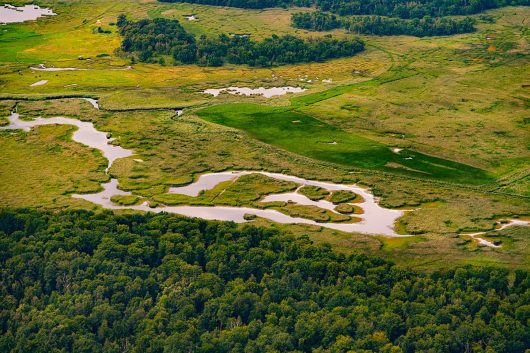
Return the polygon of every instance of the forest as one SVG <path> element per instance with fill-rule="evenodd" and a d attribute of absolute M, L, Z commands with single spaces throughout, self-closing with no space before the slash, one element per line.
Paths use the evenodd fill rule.
<path fill-rule="evenodd" d="M 459 19 L 444 17 L 437 17 L 435 18 L 428 16 L 421 18 L 407 19 L 377 16 L 350 16 L 338 18 L 336 15 L 318 11 L 310 13 L 296 13 L 292 15 L 291 19 L 293 27 L 310 30 L 321 31 L 325 31 L 337 28 L 344 28 L 353 33 L 359 34 L 378 35 L 411 35 L 420 37 L 431 36 L 449 35 L 472 32 L 475 30 L 474 25 L 474 20 L 469 17 Z"/>
<path fill-rule="evenodd" d="M 337 39 L 327 36 L 316 38 L 302 39 L 291 35 L 279 36 L 275 35 L 258 42 L 251 39 L 247 36 L 230 36 L 222 34 L 214 38 L 202 36 L 198 39 L 187 33 L 177 20 L 171 20 L 160 18 L 152 20 L 129 21 L 123 14 L 118 20 L 117 25 L 123 38 L 121 50 L 131 53 L 138 53 L 138 59 L 142 62 L 166 62 L 162 55 L 172 55 L 175 64 L 198 64 L 204 66 L 221 66 L 226 63 L 265 67 L 306 62 L 320 62 L 328 59 L 352 56 L 364 50 L 364 43 L 360 40 L 355 38 L 345 39 Z"/>
<path fill-rule="evenodd" d="M 0 211 L 0 351 L 5 352 L 249 352 L 470 352 L 523 353 L 530 345 L 530 277 L 527 272 L 490 268 L 461 267 L 427 274 L 401 268 L 380 259 L 356 254 L 347 256 L 333 251 L 328 245 L 315 245 L 305 236 L 295 237 L 270 229 L 185 218 L 166 214 L 115 214 L 111 212 L 68 211 L 56 212 L 5 209 Z"/>
<path fill-rule="evenodd" d="M 453 15 L 467 15 L 481 12 L 490 9 L 508 6 L 530 5 L 530 0 L 476 0 L 472 1 L 462 0 L 422 0 L 418 1 L 402 0 L 365 0 L 361 1 L 345 0 L 317 0 L 313 1 L 297 0 L 254 0 L 250 1 L 244 0 L 158 0 L 164 2 L 181 2 L 245 8 L 261 8 L 295 6 L 311 6 L 315 5 L 318 9 L 335 13 L 341 15 L 374 15 L 404 18 L 422 18 L 426 16 L 439 17 Z"/>

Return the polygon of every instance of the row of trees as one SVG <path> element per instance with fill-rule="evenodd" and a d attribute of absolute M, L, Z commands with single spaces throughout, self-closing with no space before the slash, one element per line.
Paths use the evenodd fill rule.
<path fill-rule="evenodd" d="M 459 19 L 443 17 L 434 18 L 427 16 L 422 18 L 406 19 L 377 16 L 352 16 L 339 18 L 333 14 L 318 11 L 311 13 L 297 13 L 293 14 L 291 20 L 294 27 L 310 30 L 319 31 L 324 31 L 342 27 L 348 29 L 351 33 L 377 35 L 410 35 L 422 37 L 427 36 L 431 36 L 448 35 L 473 32 L 475 30 L 474 25 L 474 20 L 468 17 Z"/>
<path fill-rule="evenodd" d="M 307 13 L 303 12 L 297 13 L 292 14 L 291 18 L 291 22 L 292 26 L 297 28 L 315 31 L 326 31 L 334 29 L 344 27 L 344 20 L 340 18 L 333 14 L 317 11 L 315 12 Z"/>
<path fill-rule="evenodd" d="M 207 5 L 222 6 L 241 8 L 258 9 L 278 7 L 286 7 L 293 6 L 308 7 L 313 5 L 313 0 L 188 0 L 158 0 L 162 2 L 175 3 L 185 2 L 186 3 L 194 3 Z"/>
<path fill-rule="evenodd" d="M 220 66 L 225 63 L 238 64 L 247 64 L 253 66 L 269 66 L 307 62 L 318 62 L 333 58 L 352 56 L 359 52 L 364 50 L 364 43 L 357 39 L 335 39 L 330 36 L 320 38 L 304 40 L 291 35 L 281 36 L 274 35 L 259 42 L 253 41 L 247 36 L 229 36 L 222 34 L 215 38 L 202 36 L 198 39 L 186 32 L 177 20 L 171 20 L 160 18 L 152 20 L 143 20 L 136 22 L 129 21 L 123 16 L 119 17 L 117 24 L 123 37 L 121 49 L 126 52 L 134 52 L 139 53 L 139 59 L 144 62 L 155 61 L 157 56 L 164 55 L 172 55 L 176 63 L 190 64 L 194 63 L 207 66 Z"/>
<path fill-rule="evenodd" d="M 182 2 L 245 8 L 263 8 L 285 6 L 315 6 L 323 11 L 327 11 L 342 15 L 373 15 L 404 18 L 422 18 L 426 16 L 439 17 L 451 15 L 466 15 L 478 13 L 489 9 L 507 6 L 530 5 L 530 0 L 416 0 L 305 0 L 188 0 L 159 0 L 165 2 Z"/>
<path fill-rule="evenodd" d="M 411 35 L 420 37 L 429 36 L 434 36 L 449 35 L 472 32 L 475 30 L 474 25 L 474 21 L 468 17 L 461 19 L 454 19 L 442 17 L 432 18 L 428 16 L 421 19 L 406 20 L 397 18 L 390 18 L 378 16 L 363 16 L 354 18 L 347 23 L 346 27 L 350 32 L 377 35 Z"/>
<path fill-rule="evenodd" d="M 490 9 L 513 5 L 530 5 L 530 0 L 421 0 L 358 0 L 317 0 L 317 6 L 323 11 L 329 11 L 341 15 L 373 15 L 404 18 L 404 19 L 417 18 L 422 18 L 426 16 L 439 17 L 454 15 L 468 15 L 478 13 Z"/>
<path fill-rule="evenodd" d="M 232 223 L 212 222 L 163 214 L 116 215 L 108 211 L 96 214 L 85 211 L 74 211 L 50 213 L 24 210 L 1 210 L 0 218 L 0 352 L 130 352 L 134 353 L 191 352 L 215 353 L 220 352 L 365 352 L 409 353 L 416 352 L 471 352 L 522 353 L 530 346 L 530 275 L 520 270 L 511 275 L 502 269 L 468 267 L 428 274 L 402 269 L 380 259 L 358 255 L 346 256 L 332 251 L 329 246 L 314 245 L 306 238 L 295 238 L 272 230 L 248 226 L 241 228 Z"/>

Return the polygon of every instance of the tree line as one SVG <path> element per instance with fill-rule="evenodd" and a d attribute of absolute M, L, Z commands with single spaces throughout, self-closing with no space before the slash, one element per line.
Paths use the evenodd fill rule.
<path fill-rule="evenodd" d="M 295 6 L 309 7 L 314 6 L 320 10 L 316 13 L 300 13 L 292 15 L 292 23 L 294 27 L 310 30 L 323 31 L 341 27 L 348 29 L 355 33 L 381 35 L 408 35 L 421 36 L 447 35 L 474 32 L 473 19 L 467 18 L 462 19 L 448 18 L 446 16 L 475 14 L 487 10 L 507 6 L 530 6 L 530 0 L 398 0 L 269 0 L 158 0 L 164 2 L 181 2 L 245 8 L 261 8 Z M 341 16 L 364 16 L 344 19 L 338 19 L 335 14 Z"/>
<path fill-rule="evenodd" d="M 207 5 L 220 6 L 234 7 L 239 8 L 258 9 L 278 7 L 285 7 L 294 6 L 307 7 L 312 6 L 313 2 L 312 0 L 188 0 L 158 0 L 162 2 L 175 3 L 194 3 Z"/>
<path fill-rule="evenodd" d="M 438 352 L 524 353 L 530 345 L 530 277 L 528 272 L 518 270 L 511 274 L 505 269 L 462 267 L 427 274 L 401 268 L 380 259 L 357 254 L 348 256 L 334 252 L 328 245 L 315 245 L 306 237 L 294 237 L 276 230 L 160 214 L 115 214 L 111 212 L 0 210 L 0 352 L 76 352 L 189 353 L 342 352 L 387 353 Z"/>
<path fill-rule="evenodd" d="M 303 6 L 307 7 L 314 6 L 323 11 L 327 11 L 342 15 L 373 15 L 404 18 L 422 18 L 426 16 L 437 17 L 456 15 L 467 15 L 481 12 L 490 9 L 507 6 L 526 6 L 530 5 L 530 0 L 413 0 L 310 0 L 158 0 L 164 2 L 178 2 L 193 3 L 244 8 L 263 8 L 293 6 Z"/>
<path fill-rule="evenodd" d="M 317 11 L 310 13 L 294 13 L 291 18 L 292 26 L 298 28 L 316 31 L 326 31 L 338 28 L 344 28 L 353 33 L 359 34 L 380 35 L 411 35 L 420 37 L 429 36 L 451 35 L 456 34 L 473 32 L 475 30 L 474 25 L 474 20 L 469 17 L 461 18 L 433 17 L 427 16 L 421 18 L 407 19 L 378 16 L 356 16 L 338 17 L 334 14 Z"/>
<path fill-rule="evenodd" d="M 197 39 L 192 35 L 187 33 L 177 20 L 172 20 L 161 18 L 136 21 L 129 21 L 124 15 L 120 15 L 116 23 L 123 38 L 121 48 L 124 52 L 137 53 L 140 61 L 145 62 L 155 62 L 165 55 L 171 55 L 175 64 L 197 64 L 205 66 L 221 66 L 226 63 L 235 64 L 244 64 L 264 67 L 305 62 L 320 62 L 328 59 L 352 56 L 364 50 L 364 43 L 360 40 L 355 38 L 343 39 L 336 39 L 330 36 L 319 38 L 302 39 L 291 35 L 279 36 L 275 35 L 258 42 L 251 39 L 247 36 L 229 36 L 222 34 L 214 38 L 202 36 Z"/>
<path fill-rule="evenodd" d="M 486 10 L 507 6 L 528 5 L 530 4 L 529 0 L 475 0 L 471 1 L 467 0 L 420 0 L 416 1 L 406 0 L 365 0 L 361 1 L 353 0 L 317 0 L 316 4 L 320 10 L 332 12 L 341 15 L 373 15 L 395 17 L 407 19 L 416 18 L 422 18 L 426 16 L 439 17 L 457 15 L 467 15 L 479 13 Z"/>

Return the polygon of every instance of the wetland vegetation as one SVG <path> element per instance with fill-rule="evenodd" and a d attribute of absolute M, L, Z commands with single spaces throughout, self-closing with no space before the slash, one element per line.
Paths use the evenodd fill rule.
<path fill-rule="evenodd" d="M 321 160 L 353 167 L 391 171 L 417 176 L 466 184 L 485 184 L 495 179 L 485 171 L 466 165 L 410 151 L 403 151 L 398 154 L 391 151 L 388 146 L 362 136 L 346 132 L 338 127 L 328 124 L 308 115 L 297 112 L 290 108 L 279 108 L 246 104 L 238 104 L 216 105 L 196 112 L 201 117 L 212 122 L 240 129 L 247 132 L 252 136 L 266 143 L 275 145 L 298 154 Z M 319 99 L 322 93 L 316 93 L 314 98 Z M 312 99 L 306 95 L 304 99 Z"/>
<path fill-rule="evenodd" d="M 315 1 L 305 0 L 258 0 L 254 1 L 234 0 L 159 0 L 163 2 L 182 2 L 246 8 L 256 8 L 260 9 L 264 8 L 284 6 L 310 6 L 315 5 L 320 9 L 344 15 L 376 15 L 405 18 L 419 18 L 427 15 L 432 16 L 464 15 L 478 13 L 489 9 L 507 6 L 528 5 L 527 0 L 481 0 L 470 2 L 459 0 L 446 0 L 442 1 L 432 0 L 425 0 L 417 2 L 413 2 L 409 0 L 386 1 L 369 0 L 361 2 L 354 2 L 346 0 L 319 0 Z"/>
<path fill-rule="evenodd" d="M 526 3 L 487 1 L 356 2 L 344 1 L 167 2 L 134 0 L 44 1 L 38 4 L 58 15 L 0 26 L 0 251 L 1 273 L 0 351 L 270 352 L 524 352 L 530 345 L 528 334 L 530 171 L 528 116 L 529 40 L 527 26 L 530 10 Z M 343 43 L 363 43 L 362 50 L 340 57 L 325 51 Z M 101 144 L 79 143 L 85 126 L 90 126 Z M 376 209 L 393 215 L 389 225 L 378 223 Z M 278 53 L 267 61 L 259 59 L 270 47 Z M 323 53 L 311 55 L 314 43 L 318 43 Z M 128 152 L 120 155 L 105 154 L 104 149 Z M 305 23 L 293 27 L 294 17 Z M 375 223 L 377 232 L 366 230 Z"/>
<path fill-rule="evenodd" d="M 155 205 L 172 186 L 189 183 L 203 173 L 229 169 L 283 171 L 310 179 L 328 180 L 341 183 L 360 183 L 370 188 L 386 207 L 419 208 L 406 214 L 396 227 L 404 234 L 421 234 L 422 246 L 386 247 L 388 240 L 371 239 L 309 228 L 287 227 L 290 231 L 308 233 L 314 241 L 330 241 L 339 251 L 374 251 L 404 263 L 420 265 L 429 246 L 440 249 L 436 254 L 430 253 L 427 267 L 446 255 L 454 258 L 456 263 L 492 263 L 516 266 L 525 250 L 520 240 L 495 252 L 472 245 L 459 245 L 459 233 L 490 229 L 495 220 L 528 215 L 527 153 L 525 147 L 524 110 L 520 78 L 525 76 L 523 34 L 516 29 L 528 11 L 525 7 L 488 12 L 494 23 L 477 22 L 477 34 L 420 40 L 409 37 L 365 37 L 366 50 L 357 56 L 325 62 L 250 69 L 243 65 L 212 68 L 184 65 L 176 67 L 139 63 L 125 71 L 129 61 L 114 53 L 123 38 L 114 29 L 103 44 L 92 28 L 113 28 L 120 14 L 126 14 L 133 21 L 158 18 L 179 19 L 189 13 L 197 14 L 198 21 L 183 21 L 180 25 L 190 34 L 250 33 L 255 40 L 265 39 L 275 33 L 318 38 L 319 32 L 304 33 L 290 26 L 290 16 L 298 9 L 255 11 L 225 8 L 213 12 L 197 5 L 124 2 L 109 8 L 104 0 L 97 0 L 90 10 L 79 3 L 46 5 L 79 25 L 65 26 L 62 17 L 45 17 L 45 26 L 34 23 L 6 27 L 0 39 L 8 44 L 2 54 L 2 108 L 6 118 L 15 104 L 24 119 L 61 116 L 93 122 L 99 131 L 108 131 L 121 146 L 135 151 L 137 156 L 117 160 L 109 172 L 119 180 L 119 187 Z M 11 182 L 2 189 L 2 198 L 11 205 L 53 208 L 95 206 L 70 197 L 72 193 L 97 191 L 99 182 L 106 180 L 103 169 L 68 158 L 75 165 L 76 177 L 69 180 L 84 180 L 83 184 L 61 184 L 61 175 L 71 175 L 57 167 L 70 147 L 48 159 L 30 158 L 22 153 L 30 146 L 14 138 L 21 133 L 2 133 L 2 141 L 11 151 L 2 160 L 2 178 Z M 264 87 L 301 86 L 309 91 L 297 95 L 272 97 L 225 95 L 210 98 L 202 92 L 213 87 L 237 87 Z M 52 126 L 37 128 L 28 135 L 39 145 L 53 144 L 55 140 L 40 141 Z M 41 100 L 42 98 L 75 96 L 98 98 L 99 110 L 78 99 Z M 54 186 L 34 184 L 32 188 L 24 188 L 25 180 L 39 180 L 42 170 Z M 28 70 L 41 64 L 55 68 L 74 68 L 87 70 L 44 71 Z M 242 125 L 247 121 L 267 126 L 256 133 Z M 274 115 L 274 125 L 254 118 Z M 94 9 L 106 15 L 87 22 Z M 259 27 L 250 32 L 245 20 L 250 19 Z M 226 118 L 226 127 L 206 121 Z M 82 39 L 76 51 L 59 49 L 77 47 L 67 44 Z M 185 115 L 176 116 L 173 109 L 187 107 Z M 221 22 L 224 16 L 235 16 L 239 21 Z M 45 85 L 28 88 L 31 83 L 48 80 Z M 39 33 L 39 44 L 26 33 Z M 15 177 L 14 169 L 21 171 L 27 179 Z M 105 165 L 105 161 L 96 155 L 97 165 Z M 507 228 L 501 234 L 519 234 Z M 339 37 L 348 35 L 336 30 L 333 34 Z M 305 123 L 312 134 L 302 132 Z M 444 130 L 437 122 L 442 121 L 448 127 Z M 131 203 L 133 196 L 119 202 Z M 78 60 L 79 55 L 93 60 Z"/>

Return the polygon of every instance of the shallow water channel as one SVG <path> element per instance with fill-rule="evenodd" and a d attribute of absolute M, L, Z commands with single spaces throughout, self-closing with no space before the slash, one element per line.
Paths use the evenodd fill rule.
<path fill-rule="evenodd" d="M 128 157 L 134 154 L 132 151 L 112 144 L 113 138 L 108 138 L 106 132 L 98 131 L 91 122 L 84 122 L 74 119 L 61 117 L 47 118 L 39 118 L 29 121 L 21 120 L 18 113 L 12 113 L 9 119 L 9 125 L 0 127 L 1 130 L 12 129 L 20 129 L 27 131 L 36 126 L 49 125 L 72 125 L 78 128 L 72 135 L 73 140 L 89 147 L 99 150 L 108 161 L 109 168 L 116 159 Z"/>
<path fill-rule="evenodd" d="M 255 173 L 259 173 L 275 179 L 294 182 L 300 185 L 315 186 L 320 187 L 329 191 L 336 191 L 341 190 L 350 191 L 361 196 L 364 201 L 354 204 L 363 210 L 363 214 L 355 215 L 363 220 L 357 223 L 319 223 L 309 220 L 284 222 L 283 217 L 277 217 L 271 218 L 271 215 L 261 217 L 271 219 L 279 223 L 301 223 L 317 225 L 348 232 L 356 232 L 368 234 L 380 234 L 390 236 L 401 236 L 394 231 L 395 220 L 403 215 L 405 211 L 388 209 L 381 207 L 374 196 L 367 190 L 354 185 L 337 184 L 303 179 L 299 177 L 276 173 L 257 171 L 232 171 L 201 175 L 195 183 L 182 187 L 174 188 L 170 188 L 169 192 L 191 196 L 196 196 L 203 190 L 207 190 L 211 189 L 221 182 L 238 179 L 241 176 Z M 335 205 L 325 200 L 313 201 L 301 194 L 296 192 L 267 195 L 262 201 L 267 202 L 276 201 L 293 202 L 303 205 L 312 205 L 335 212 Z M 253 212 L 246 212 L 254 214 L 259 215 Z"/>
<path fill-rule="evenodd" d="M 502 246 L 495 244 L 495 243 L 480 237 L 489 233 L 499 231 L 512 226 L 530 226 L 530 221 L 516 219 L 512 219 L 505 223 L 499 224 L 498 228 L 491 231 L 485 231 L 473 233 L 464 234 L 471 237 L 475 239 L 482 245 L 494 248 L 499 248 Z"/>
<path fill-rule="evenodd" d="M 300 185 L 307 185 L 320 187 L 330 191 L 346 190 L 356 193 L 362 197 L 364 201 L 354 204 L 362 209 L 363 213 L 355 216 L 361 218 L 361 222 L 353 223 L 319 223 L 304 218 L 292 217 L 275 210 L 244 207 L 212 206 L 176 206 L 150 207 L 147 203 L 131 206 L 121 206 L 113 203 L 110 198 L 115 195 L 132 195 L 131 192 L 120 190 L 116 179 L 112 179 L 108 182 L 102 184 L 103 191 L 91 194 L 76 194 L 71 196 L 76 198 L 83 199 L 108 209 L 128 209 L 153 212 L 166 212 L 212 220 L 233 221 L 239 223 L 247 222 L 245 215 L 255 215 L 278 223 L 289 224 L 305 224 L 319 226 L 342 231 L 396 237 L 409 236 L 398 234 L 394 231 L 394 226 L 397 219 L 403 215 L 405 211 L 388 209 L 381 207 L 372 193 L 355 185 L 348 185 L 309 180 L 289 175 L 259 171 L 232 171 L 200 175 L 197 181 L 186 186 L 170 188 L 169 192 L 192 196 L 197 196 L 201 191 L 211 189 L 222 182 L 236 179 L 244 175 L 259 173 L 275 179 L 294 182 Z M 63 117 L 47 118 L 40 118 L 30 121 L 21 120 L 18 113 L 13 112 L 9 118 L 9 125 L 0 127 L 1 130 L 12 129 L 22 129 L 27 131 L 36 126 L 59 124 L 72 125 L 77 128 L 72 137 L 74 141 L 99 150 L 107 158 L 109 168 L 116 159 L 132 156 L 135 152 L 112 144 L 113 138 L 108 138 L 107 133 L 97 130 L 92 123 Z M 312 205 L 335 212 L 333 204 L 325 200 L 313 201 L 298 192 L 282 193 L 265 196 L 262 201 L 290 201 L 303 205 Z M 484 245 L 493 246 L 477 236 L 484 233 L 469 234 Z M 512 223 L 503 225 L 502 228 L 512 225 L 522 225 L 522 221 L 512 221 Z"/>
<path fill-rule="evenodd" d="M 403 211 L 386 209 L 379 206 L 373 195 L 366 190 L 353 185 L 344 185 L 308 180 L 298 177 L 275 173 L 247 171 L 236 171 L 202 175 L 196 182 L 181 188 L 171 188 L 169 193 L 179 193 L 193 196 L 197 196 L 201 190 L 211 189 L 221 182 L 235 179 L 243 175 L 258 173 L 281 180 L 292 181 L 301 185 L 312 185 L 321 187 L 331 191 L 340 190 L 350 190 L 362 196 L 364 201 L 355 205 L 362 207 L 364 214 L 358 215 L 363 221 L 356 223 L 319 223 L 307 219 L 289 216 L 275 210 L 219 206 L 212 207 L 190 206 L 158 207 L 152 208 L 146 204 L 131 206 L 120 206 L 111 202 L 110 198 L 115 195 L 131 195 L 131 193 L 118 189 L 118 181 L 114 179 L 107 183 L 102 184 L 103 191 L 93 194 L 72 195 L 74 197 L 84 199 L 108 209 L 132 209 L 146 211 L 175 213 L 192 217 L 198 217 L 211 220 L 222 220 L 238 222 L 245 222 L 245 214 L 251 214 L 277 222 L 287 224 L 300 223 L 320 226 L 350 232 L 356 232 L 370 234 L 380 234 L 390 236 L 400 236 L 393 231 L 395 220 L 402 215 Z M 10 124 L 0 129 L 21 129 L 28 131 L 35 126 L 59 124 L 72 125 L 78 127 L 72 137 L 74 141 L 99 150 L 108 160 L 109 168 L 116 159 L 128 157 L 133 155 L 133 151 L 112 144 L 112 139 L 107 138 L 107 133 L 99 131 L 91 123 L 63 117 L 47 118 L 40 118 L 30 121 L 21 120 L 18 113 L 12 113 L 9 119 Z M 308 205 L 313 204 L 326 209 L 332 209 L 332 204 L 325 201 L 312 201 L 300 194 L 294 193 L 268 195 L 263 201 L 290 201 Z"/>

